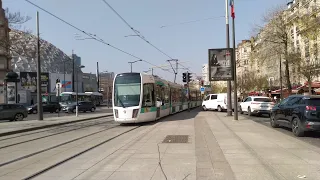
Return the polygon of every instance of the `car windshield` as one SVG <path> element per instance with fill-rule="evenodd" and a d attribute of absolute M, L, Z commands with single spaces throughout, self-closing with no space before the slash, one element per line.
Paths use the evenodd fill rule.
<path fill-rule="evenodd" d="M 254 98 L 254 101 L 259 102 L 272 102 L 270 98 Z"/>
<path fill-rule="evenodd" d="M 126 108 L 125 107 L 139 106 L 140 101 L 141 87 L 141 79 L 140 74 L 121 74 L 116 77 L 115 81 L 114 98 L 115 99 L 114 106 Z"/>

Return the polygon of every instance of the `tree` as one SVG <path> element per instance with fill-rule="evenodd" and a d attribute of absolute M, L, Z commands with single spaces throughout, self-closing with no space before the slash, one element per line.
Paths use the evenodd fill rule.
<path fill-rule="evenodd" d="M 227 88 L 228 87 L 224 86 L 214 83 L 212 83 L 211 87 L 212 89 L 212 93 L 226 93 L 227 92 Z"/>
<path fill-rule="evenodd" d="M 266 13 L 266 14 L 263 18 L 263 22 L 264 26 L 258 26 L 257 28 L 258 32 L 256 40 L 258 44 L 255 51 L 253 52 L 253 56 L 260 61 L 261 64 L 265 63 L 276 64 L 279 60 L 280 56 L 283 60 L 285 71 L 285 75 L 286 85 L 290 93 L 292 92 L 292 88 L 290 78 L 290 66 L 295 63 L 289 58 L 290 54 L 289 50 L 292 40 L 289 34 L 292 26 L 288 21 L 286 17 L 286 12 L 283 7 L 278 7 Z"/>
<path fill-rule="evenodd" d="M 300 74 L 305 77 L 308 83 L 309 90 L 309 94 L 311 94 L 312 88 L 312 80 L 320 75 L 320 66 L 318 56 L 318 45 L 317 41 L 319 36 L 320 31 L 320 27 L 319 22 L 320 18 L 316 16 L 320 13 L 320 9 L 317 7 L 313 7 L 311 12 L 305 13 L 301 13 L 299 19 L 298 17 L 297 26 L 300 31 L 300 33 L 305 42 L 304 41 L 305 47 L 305 54 L 303 55 L 299 51 L 297 57 L 299 57 L 300 59 L 299 67 L 300 65 L 299 72 Z M 312 44 L 311 46 L 309 45 Z"/>
<path fill-rule="evenodd" d="M 5 11 L 5 15 L 8 20 L 9 27 L 15 29 L 20 29 L 24 23 L 25 23 L 31 19 L 29 16 L 24 16 L 20 14 L 22 13 L 18 12 L 10 12 L 8 8 L 6 8 Z"/>
<path fill-rule="evenodd" d="M 9 49 L 8 55 L 8 57 L 10 53 L 15 53 L 20 55 L 18 49 L 21 49 L 21 44 L 19 41 L 21 37 L 17 35 L 15 30 L 19 30 L 20 31 L 26 35 L 31 35 L 31 31 L 24 28 L 22 28 L 22 25 L 31 19 L 29 16 L 20 15 L 22 14 L 19 12 L 10 12 L 8 8 L 6 8 L 5 11 L 5 15 L 8 21 L 8 25 L 10 29 L 14 29 L 13 32 L 9 33 L 9 39 L 5 38 L 2 38 L 0 41 L 0 46 L 3 48 Z"/>

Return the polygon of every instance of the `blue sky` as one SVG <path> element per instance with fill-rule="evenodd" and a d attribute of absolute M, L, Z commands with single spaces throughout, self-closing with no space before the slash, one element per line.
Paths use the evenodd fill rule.
<path fill-rule="evenodd" d="M 221 16 L 225 15 L 225 0 L 163 0 L 159 1 L 151 0 L 107 0 L 129 24 L 142 33 L 143 36 L 153 44 L 173 58 L 183 62 L 184 66 L 191 68 L 192 71 L 201 76 L 201 66 L 208 61 L 207 56 L 208 48 L 223 48 L 226 46 L 225 29 L 225 20 L 223 17 L 180 25 L 168 26 L 165 28 L 159 28 L 164 25 L 178 24 L 182 22 Z M 156 65 L 166 65 L 169 58 L 164 55 L 137 37 L 123 37 L 134 34 L 101 0 L 31 0 L 31 1 L 76 26 L 90 33 L 95 34 L 107 42 L 123 50 L 133 54 Z M 39 9 L 40 15 L 40 28 L 41 38 L 47 40 L 67 54 L 71 54 L 72 50 L 82 58 L 82 64 L 86 66 L 84 71 L 95 73 L 96 69 L 96 62 L 99 62 L 100 71 L 109 71 L 117 73 L 126 72 L 130 71 L 129 61 L 134 61 L 135 59 L 114 49 L 93 40 L 75 40 L 75 34 L 79 32 L 47 14 Z M 280 4 L 286 3 L 286 0 L 235 0 L 236 22 L 236 42 L 249 38 L 252 29 L 255 23 L 259 23 L 263 14 L 269 9 Z M 37 8 L 31 5 L 24 0 L 3 0 L 3 6 L 8 8 L 12 11 L 19 11 L 23 14 L 32 17 L 30 21 L 24 24 L 25 27 L 31 30 L 35 33 L 36 25 L 36 14 Z M 138 72 L 147 70 L 152 66 L 143 62 L 138 62 L 133 65 L 133 71 Z M 174 75 L 156 68 L 154 73 L 168 80 L 173 81 Z M 181 75 L 183 70 L 179 70 L 178 82 L 181 82 Z"/>

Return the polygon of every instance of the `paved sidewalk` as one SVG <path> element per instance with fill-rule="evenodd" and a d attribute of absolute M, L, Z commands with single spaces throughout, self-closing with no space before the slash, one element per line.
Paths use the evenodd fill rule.
<path fill-rule="evenodd" d="M 304 142 L 252 121 L 241 117 L 239 121 L 233 121 L 233 117 L 226 117 L 226 113 L 210 112 L 201 112 L 197 110 L 192 110 L 194 111 L 181 113 L 168 117 L 156 124 L 151 126 L 148 131 L 140 132 L 133 138 L 131 134 L 129 137 L 124 136 L 115 141 L 112 147 L 117 148 L 120 146 L 113 156 L 103 163 L 98 163 L 91 169 L 87 170 L 76 177 L 76 179 L 89 179 L 96 178 L 112 180 L 134 179 L 145 180 L 161 180 L 165 179 L 190 180 L 236 180 L 293 180 L 305 176 L 304 179 L 313 180 L 318 180 L 320 177 L 320 148 L 315 147 Z M 175 139 L 171 139 L 165 143 L 162 141 L 169 135 L 189 135 L 188 143 L 174 143 Z M 178 140 L 182 141 L 181 136 Z"/>
<path fill-rule="evenodd" d="M 32 130 L 41 129 L 46 127 L 50 127 L 65 124 L 71 123 L 88 120 L 94 119 L 111 116 L 114 114 L 110 113 L 106 113 L 102 111 L 101 112 L 93 113 L 86 113 L 80 114 L 77 118 L 74 113 L 73 116 L 69 116 L 53 117 L 46 118 L 45 117 L 43 121 L 35 120 L 21 121 L 5 122 L 1 122 L 0 125 L 0 136 L 8 135 Z"/>

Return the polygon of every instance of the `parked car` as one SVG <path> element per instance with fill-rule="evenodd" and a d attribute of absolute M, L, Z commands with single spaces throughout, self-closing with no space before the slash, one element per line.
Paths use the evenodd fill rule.
<path fill-rule="evenodd" d="M 28 112 L 26 107 L 20 104 L 0 104 L 0 120 L 20 121 L 28 116 Z"/>
<path fill-rule="evenodd" d="M 203 110 L 218 110 L 220 112 L 227 109 L 227 93 L 222 93 L 218 94 L 210 94 L 206 96 L 202 103 L 202 106 Z M 232 105 L 233 103 L 233 97 L 231 97 L 232 99 Z"/>
<path fill-rule="evenodd" d="M 275 104 L 272 100 L 271 98 L 262 96 L 250 96 L 242 100 L 244 101 L 240 103 L 239 108 L 240 113 L 243 114 L 245 111 L 249 116 L 253 116 L 251 115 L 255 114 L 259 116 L 262 114 L 265 114 L 270 115 L 271 110 L 272 108 Z"/>
<path fill-rule="evenodd" d="M 42 106 L 43 108 L 43 112 L 48 112 L 52 113 L 54 112 L 58 113 L 61 109 L 61 107 L 59 103 L 55 102 L 43 102 Z M 37 104 L 35 104 L 33 105 L 28 107 L 28 113 L 31 114 L 31 113 L 36 114 L 38 110 L 37 108 Z"/>
<path fill-rule="evenodd" d="M 320 131 L 320 96 L 312 96 L 296 95 L 292 95 L 282 101 L 274 106 L 271 112 L 270 119 L 271 126 L 275 128 L 281 126 L 287 127 L 292 129 L 293 134 L 296 136 L 303 136 L 305 131 Z"/>
<path fill-rule="evenodd" d="M 91 102 L 85 101 L 79 101 L 78 104 L 78 111 L 81 112 L 85 112 L 89 111 L 94 112 L 96 110 L 96 106 Z M 62 104 L 62 110 L 65 112 L 71 112 L 75 113 L 76 111 L 76 103 L 74 102 L 70 102 L 72 103 L 68 103 Z"/>

